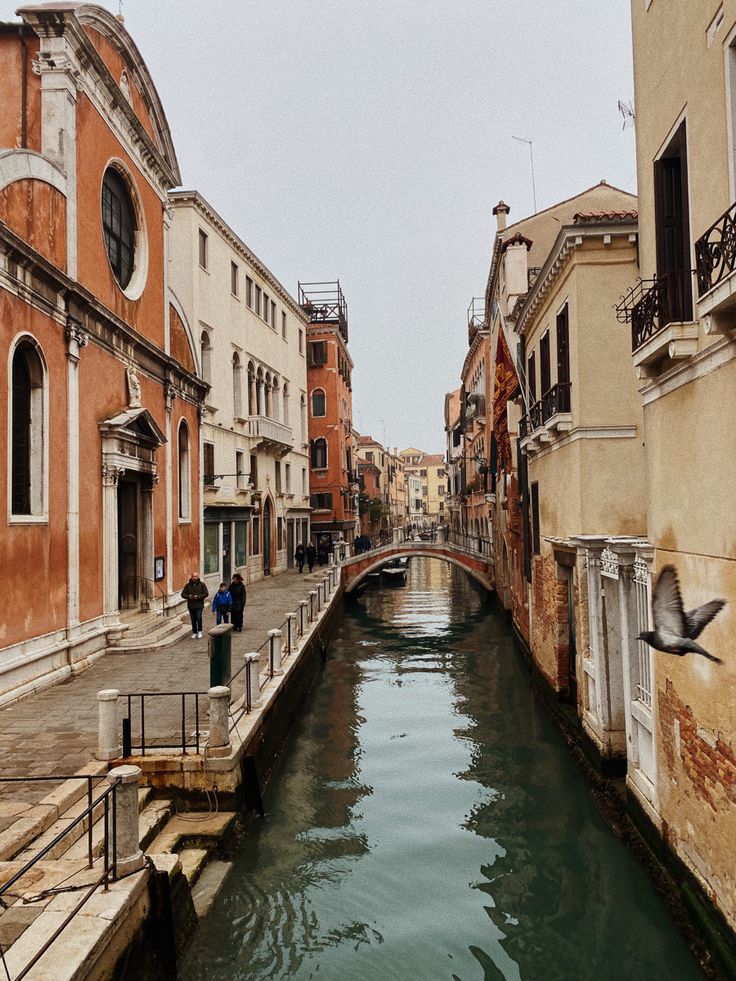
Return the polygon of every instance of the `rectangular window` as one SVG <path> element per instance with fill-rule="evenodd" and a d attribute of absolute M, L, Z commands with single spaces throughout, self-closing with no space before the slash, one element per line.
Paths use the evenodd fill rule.
<path fill-rule="evenodd" d="M 439 511 L 444 511 L 444 502 L 439 502 Z"/>
<path fill-rule="evenodd" d="M 539 503 L 539 496 L 538 483 L 534 481 L 531 485 L 532 528 L 532 550 L 534 554 L 540 554 L 540 526 Z"/>
<path fill-rule="evenodd" d="M 317 366 L 327 364 L 327 345 L 326 341 L 315 341 L 309 343 L 308 362 L 309 366 Z"/>
<path fill-rule="evenodd" d="M 285 341 L 287 338 L 287 320 L 286 313 L 282 310 L 281 317 L 281 325 L 282 337 Z"/>
<path fill-rule="evenodd" d="M 299 327 L 298 336 L 298 350 L 300 354 L 304 354 L 303 345 L 303 329 Z"/>
<path fill-rule="evenodd" d="M 281 493 L 282 488 L 281 475 L 281 463 L 277 460 L 275 463 L 275 488 L 277 493 Z"/>
<path fill-rule="evenodd" d="M 283 550 L 284 546 L 283 539 L 283 518 L 278 516 L 277 521 L 277 550 Z"/>
<path fill-rule="evenodd" d="M 271 327 L 275 330 L 277 330 L 276 313 L 276 303 L 272 300 L 270 305 L 271 309 L 271 317 L 270 321 Z"/>
<path fill-rule="evenodd" d="M 445 486 L 443 485 L 438 485 L 437 491 L 438 495 L 444 495 L 445 491 Z"/>
<path fill-rule="evenodd" d="M 245 470 L 244 453 L 236 450 L 235 458 L 236 486 L 240 489 L 244 489 L 247 485 L 248 476 Z"/>
<path fill-rule="evenodd" d="M 262 316 L 264 320 L 268 325 L 269 321 L 269 296 L 264 290 L 262 301 Z"/>
<path fill-rule="evenodd" d="M 235 521 L 234 554 L 234 563 L 236 567 L 241 567 L 246 564 L 247 554 L 246 540 L 247 522 L 243 521 Z"/>
<path fill-rule="evenodd" d="M 211 574 L 217 573 L 219 568 L 219 524 L 214 522 L 206 522 L 204 525 L 204 574 Z"/>
<path fill-rule="evenodd" d="M 425 469 L 420 469 L 420 477 L 426 477 L 427 475 L 427 470 Z"/>
<path fill-rule="evenodd" d="M 214 444 L 207 442 L 203 442 L 203 454 L 204 482 L 207 484 L 212 484 L 215 472 L 214 451 Z"/>
<path fill-rule="evenodd" d="M 261 315 L 261 289 L 257 284 L 255 287 L 255 302 L 254 309 L 255 313 L 259 316 Z"/>
<path fill-rule="evenodd" d="M 231 292 L 236 298 L 239 294 L 239 286 L 238 265 L 234 262 L 231 261 Z"/>
<path fill-rule="evenodd" d="M 250 454 L 250 479 L 253 489 L 258 489 L 258 480 L 257 457 L 255 454 Z"/>
<path fill-rule="evenodd" d="M 315 510 L 332 510 L 332 494 L 330 493 L 311 494 L 310 501 L 311 507 Z"/>
<path fill-rule="evenodd" d="M 655 204 L 655 223 L 657 279 L 662 281 L 663 294 L 660 300 L 660 318 L 664 317 L 666 322 L 692 321 L 692 284 L 690 250 L 686 123 L 683 121 L 664 153 L 654 164 Z"/>
<path fill-rule="evenodd" d="M 288 462 L 285 465 L 285 486 L 287 495 L 292 493 L 291 476 L 291 466 Z"/>
<path fill-rule="evenodd" d="M 201 229 L 199 229 L 199 263 L 202 268 L 206 270 L 208 267 L 208 235 Z"/>
<path fill-rule="evenodd" d="M 546 332 L 541 339 L 540 344 L 540 387 L 542 398 L 546 395 L 551 386 L 550 351 L 550 341 L 549 332 Z"/>
<path fill-rule="evenodd" d="M 252 522 L 252 535 L 251 552 L 254 556 L 260 554 L 260 517 L 253 517 Z"/>
<path fill-rule="evenodd" d="M 536 356 L 534 352 L 528 357 L 527 381 L 531 406 L 535 404 L 537 400 L 536 367 Z"/>
<path fill-rule="evenodd" d="M 570 412 L 570 383 L 569 342 L 569 315 L 568 308 L 566 304 L 562 311 L 557 315 L 556 324 L 557 370 L 557 381 L 559 386 L 557 402 L 557 409 L 561 412 Z"/>
<path fill-rule="evenodd" d="M 374 455 L 373 451 L 367 451 L 366 454 L 366 461 L 372 463 L 374 462 Z"/>
<path fill-rule="evenodd" d="M 246 276 L 246 302 L 248 307 L 252 309 L 253 303 L 253 280 L 248 276 Z"/>

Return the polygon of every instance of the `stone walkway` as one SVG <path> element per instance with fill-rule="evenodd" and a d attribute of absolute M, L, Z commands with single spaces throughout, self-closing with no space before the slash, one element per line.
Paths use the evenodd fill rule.
<path fill-rule="evenodd" d="M 97 743 L 98 707 L 96 696 L 99 690 L 115 688 L 122 693 L 141 691 L 206 691 L 209 687 L 209 659 L 207 653 L 207 629 L 214 625 L 214 617 L 207 606 L 204 621 L 205 635 L 202 640 L 183 639 L 166 648 L 151 652 L 107 654 L 81 674 L 53 687 L 48 688 L 0 710 L 0 776 L 70 775 L 94 758 Z M 287 613 L 296 611 L 299 600 L 305 599 L 327 572 L 327 567 L 318 567 L 312 575 L 300 575 L 293 570 L 248 586 L 244 631 L 233 635 L 232 672 L 241 666 L 245 654 L 259 649 L 267 640 L 268 630 L 282 626 Z M 180 699 L 157 698 L 146 702 L 147 741 L 152 729 L 158 735 L 154 717 L 166 716 L 172 730 L 181 731 Z M 34 785 L 0 784 L 0 800 L 39 800 L 53 789 L 53 782 L 42 781 Z M 200 705 L 200 728 L 208 728 L 206 697 Z M 170 703 L 170 708 L 149 710 L 149 702 Z M 261 662 L 261 672 L 267 670 L 268 658 L 264 652 Z M 133 744 L 136 740 L 137 721 L 134 716 Z M 236 683 L 233 693 L 243 692 Z"/>

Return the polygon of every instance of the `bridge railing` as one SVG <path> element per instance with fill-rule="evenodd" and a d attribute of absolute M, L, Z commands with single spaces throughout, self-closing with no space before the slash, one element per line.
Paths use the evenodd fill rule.
<path fill-rule="evenodd" d="M 486 537 L 476 535 L 472 535 L 452 530 L 448 530 L 446 538 L 448 543 L 477 553 L 485 557 L 489 557 L 493 555 L 492 541 Z"/>

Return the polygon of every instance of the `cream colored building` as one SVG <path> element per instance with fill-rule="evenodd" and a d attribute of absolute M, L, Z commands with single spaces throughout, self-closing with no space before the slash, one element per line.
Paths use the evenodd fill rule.
<path fill-rule="evenodd" d="M 309 541 L 309 466 L 306 403 L 307 380 L 305 350 L 306 316 L 291 295 L 199 193 L 184 191 L 171 194 L 172 221 L 170 258 L 171 280 L 180 316 L 187 321 L 199 342 L 203 376 L 211 385 L 203 421 L 202 478 L 204 482 L 203 573 L 210 590 L 238 570 L 248 583 L 290 568 L 296 544 Z"/>
<path fill-rule="evenodd" d="M 729 602 L 697 641 L 724 661 L 721 665 L 692 654 L 682 658 L 654 652 L 650 680 L 653 746 L 647 783 L 629 779 L 629 787 L 702 888 L 736 930 L 736 738 L 736 450 L 732 421 L 736 413 L 736 272 L 733 246 L 736 220 L 736 0 L 632 0 L 642 285 L 631 280 L 632 292 L 619 307 L 620 318 L 629 322 L 632 359 L 638 374 L 646 443 L 648 539 L 644 588 L 669 563 L 677 569 L 687 610 L 718 596 Z"/>

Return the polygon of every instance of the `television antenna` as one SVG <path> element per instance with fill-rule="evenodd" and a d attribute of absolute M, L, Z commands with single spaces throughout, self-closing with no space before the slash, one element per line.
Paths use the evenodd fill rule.
<path fill-rule="evenodd" d="M 625 130 L 630 126 L 635 125 L 635 114 L 632 102 L 631 101 L 625 102 L 621 100 L 618 100 L 618 110 L 621 114 L 623 118 L 623 124 L 622 129 Z"/>
<path fill-rule="evenodd" d="M 533 195 L 534 211 L 535 215 L 537 212 L 536 192 L 533 153 L 533 141 L 531 140 L 511 135 L 513 139 L 519 142 L 529 145 L 531 165 L 531 174 Z"/>

